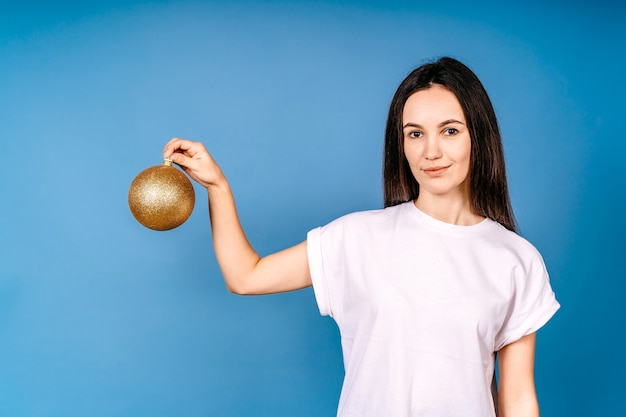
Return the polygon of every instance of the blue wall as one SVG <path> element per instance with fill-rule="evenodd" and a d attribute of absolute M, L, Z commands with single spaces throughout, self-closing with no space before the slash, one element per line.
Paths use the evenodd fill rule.
<path fill-rule="evenodd" d="M 381 207 L 380 160 L 387 107 L 397 85 L 413 68 L 434 57 L 450 55 L 465 61 L 481 77 L 497 109 L 505 142 L 513 203 L 524 235 L 543 252 L 562 309 L 538 335 L 537 383 L 543 416 L 613 416 L 626 414 L 623 350 L 625 321 L 624 220 L 626 180 L 624 127 L 626 8 L 609 1 L 470 5 L 463 1 L 441 2 L 261 2 L 119 1 L 0 4 L 0 135 L 3 157 L 0 185 L 0 416 L 334 416 L 343 372 L 337 328 L 331 318 L 319 317 L 312 290 L 262 297 L 237 297 L 226 292 L 212 251 L 205 193 L 198 187 L 196 208 L 188 222 L 174 231 L 160 233 L 143 228 L 132 218 L 127 206 L 127 189 L 135 175 L 148 166 L 160 164 L 162 147 L 173 135 L 203 141 L 227 173 L 236 195 L 244 227 L 259 253 L 266 254 L 303 240 L 307 231 L 348 212 Z"/>

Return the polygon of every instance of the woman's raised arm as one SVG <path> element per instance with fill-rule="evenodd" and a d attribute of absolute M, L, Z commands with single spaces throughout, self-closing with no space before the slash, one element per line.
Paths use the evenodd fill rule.
<path fill-rule="evenodd" d="M 171 160 L 178 165 L 193 179 L 208 190 L 209 210 L 215 253 L 228 289 L 235 294 L 265 294 L 289 291 L 304 288 L 312 284 L 307 260 L 306 241 L 292 247 L 262 258 L 257 253 L 250 244 L 240 224 L 233 195 L 227 180 L 219 167 L 202 143 L 182 139 L 174 138 L 164 148 L 163 157 Z"/>

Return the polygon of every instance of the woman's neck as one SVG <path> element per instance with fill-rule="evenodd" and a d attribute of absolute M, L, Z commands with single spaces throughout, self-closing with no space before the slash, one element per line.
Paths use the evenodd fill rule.
<path fill-rule="evenodd" d="M 461 196 L 457 198 L 450 198 L 449 196 L 421 195 L 414 201 L 415 206 L 421 211 L 438 220 L 448 223 L 463 226 L 469 226 L 474 225 L 484 220 L 484 217 L 474 213 L 472 209 L 468 198 Z"/>

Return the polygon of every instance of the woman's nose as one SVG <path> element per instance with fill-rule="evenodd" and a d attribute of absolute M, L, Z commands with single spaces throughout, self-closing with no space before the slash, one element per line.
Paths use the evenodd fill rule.
<path fill-rule="evenodd" d="M 442 154 L 440 144 L 438 138 L 427 138 L 426 143 L 425 151 L 424 155 L 427 160 L 435 160 L 441 158 Z"/>

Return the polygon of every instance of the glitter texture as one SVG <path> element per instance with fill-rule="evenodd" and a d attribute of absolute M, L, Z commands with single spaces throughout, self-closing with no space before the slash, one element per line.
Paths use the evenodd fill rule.
<path fill-rule="evenodd" d="M 131 213 L 140 224 L 153 230 L 162 231 L 173 229 L 185 222 L 192 213 L 195 202 L 195 194 L 191 182 L 183 172 L 171 166 L 171 161 L 165 160 L 163 165 L 150 167 L 139 173 L 131 183 L 128 194 L 128 203 Z"/>

